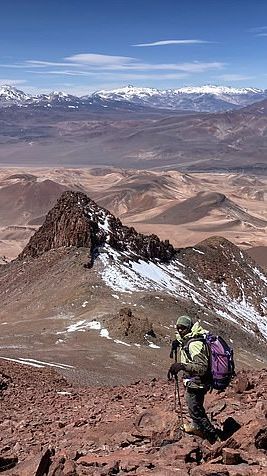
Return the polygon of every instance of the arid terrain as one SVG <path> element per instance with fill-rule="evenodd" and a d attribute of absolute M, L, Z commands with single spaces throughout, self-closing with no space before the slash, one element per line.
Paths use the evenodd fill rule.
<path fill-rule="evenodd" d="M 265 249 L 266 212 L 264 206 L 266 181 L 262 178 L 251 176 L 190 174 L 97 168 L 93 170 L 10 169 L 2 171 L 1 204 L 2 232 L 13 232 L 5 244 L 13 241 L 16 258 L 12 261 L 3 256 L 0 268 L 1 329 L 0 346 L 1 435 L 0 470 L 11 476 L 61 476 L 130 474 L 168 476 L 176 474 L 196 476 L 216 475 L 233 476 L 264 475 L 266 470 L 266 320 L 266 273 L 244 249 L 253 243 L 261 261 L 261 251 Z M 222 335 L 234 349 L 237 376 L 225 394 L 213 393 L 207 397 L 207 410 L 222 433 L 222 441 L 212 446 L 206 441 L 180 432 L 181 415 L 174 410 L 174 385 L 165 381 L 170 362 L 169 353 L 177 316 L 186 312 L 211 332 Z M 242 249 L 212 229 L 217 221 L 221 230 L 234 233 Z M 192 245 L 184 235 L 200 222 L 205 228 L 195 233 Z M 178 247 L 173 245 L 172 235 L 177 230 Z M 184 420 L 187 415 L 181 386 Z M 142 234 L 143 227 L 150 227 L 150 235 Z M 168 231 L 170 240 L 163 234 Z M 205 179 L 205 189 L 200 187 Z M 107 209 L 115 210 L 113 216 Z"/>
<path fill-rule="evenodd" d="M 96 384 L 122 384 L 139 377 L 145 372 L 149 376 L 165 376 L 169 363 L 169 345 L 174 336 L 174 324 L 179 313 L 188 313 L 198 320 L 209 330 L 222 333 L 234 345 L 238 368 L 250 366 L 262 368 L 266 361 L 266 276 L 263 271 L 246 252 L 222 237 L 211 237 L 190 247 L 176 249 L 167 241 L 162 241 L 155 235 L 146 236 L 139 233 L 133 228 L 124 226 L 120 220 L 91 200 L 84 193 L 65 191 L 46 216 L 43 224 L 35 233 L 17 259 L 0 267 L 0 295 L 2 304 L 0 312 L 2 358 L 11 358 L 26 365 L 55 366 L 70 378 L 83 383 Z"/>
<path fill-rule="evenodd" d="M 266 67 L 267 1 L 121 1 L 87 1 L 0 1 L 1 31 L 0 102 L 0 474 L 16 476 L 267 476 L 267 72 Z"/>
<path fill-rule="evenodd" d="M 179 407 L 175 406 L 174 383 L 155 378 L 139 380 L 130 385 L 98 388 L 73 385 L 50 369 L 35 369 L 10 362 L 0 361 L 0 396 L 1 400 L 0 419 L 1 438 L 0 461 L 0 471 L 9 476 L 77 476 L 81 475 L 102 476 L 114 475 L 195 476 L 263 476 L 267 475 L 266 444 L 266 371 L 240 372 L 225 393 L 213 392 L 207 396 L 207 410 L 214 424 L 222 432 L 222 442 L 212 445 L 200 438 L 184 434 L 179 428 L 182 420 Z M 183 421 L 187 421 L 182 384 L 180 386 Z"/>
<path fill-rule="evenodd" d="M 267 99 L 241 109 L 219 113 L 185 113 L 146 108 L 131 108 L 127 102 L 125 108 L 103 105 L 95 108 L 69 109 L 60 106 L 49 108 L 38 106 L 0 108 L 0 164 L 6 166 L 26 166 L 73 167 L 114 166 L 124 168 L 147 169 L 156 168 L 167 169 L 174 168 L 185 172 L 200 171 L 208 172 L 215 171 L 257 173 L 266 173 L 266 162 L 265 158 L 267 130 Z"/>
<path fill-rule="evenodd" d="M 267 176 L 223 173 L 211 174 L 198 173 L 184 174 L 174 171 L 156 171 L 130 170 L 111 168 L 79 169 L 49 168 L 1 168 L 0 176 L 0 255 L 8 260 L 15 258 L 25 245 L 29 238 L 43 221 L 45 215 L 63 191 L 67 189 L 84 191 L 88 196 L 107 208 L 129 226 L 133 225 L 138 231 L 150 234 L 155 233 L 162 239 L 169 239 L 176 248 L 190 246 L 212 235 L 222 235 L 243 249 L 250 249 L 256 247 L 255 258 L 262 266 L 266 266 L 266 237 L 267 215 L 266 199 L 267 195 Z"/>
<path fill-rule="evenodd" d="M 176 170 L 105 167 L 77 168 L 55 167 L 13 167 L 9 166 L 0 168 L 0 302 L 0 378 L 3 382 L 0 467 L 10 476 L 130 474 L 171 476 L 175 474 L 241 476 L 265 475 L 266 467 L 266 390 L 263 384 L 266 377 L 266 274 L 267 178 L 265 173 L 228 172 L 180 172 Z M 188 313 L 209 331 L 220 334 L 233 346 L 238 377 L 226 394 L 208 396 L 208 410 L 217 425 L 225 430 L 223 443 L 213 449 L 200 439 L 183 435 L 179 430 L 174 405 L 173 384 L 166 383 L 166 373 L 170 364 L 169 349 L 175 334 L 175 321 L 180 313 Z M 37 385 L 42 375 L 42 391 Z M 187 416 L 181 388 L 185 420 Z"/>

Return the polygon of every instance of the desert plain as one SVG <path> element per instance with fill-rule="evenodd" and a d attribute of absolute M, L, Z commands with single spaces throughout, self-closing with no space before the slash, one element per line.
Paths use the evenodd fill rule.
<path fill-rule="evenodd" d="M 10 261 L 18 255 L 36 230 L 42 223 L 47 212 L 54 204 L 64 190 L 82 191 L 99 204 L 121 219 L 122 223 L 128 226 L 134 226 L 137 231 L 147 234 L 156 234 L 163 240 L 168 239 L 176 248 L 192 246 L 202 240 L 215 235 L 223 236 L 251 254 L 261 266 L 265 267 L 267 263 L 267 241 L 266 237 L 267 215 L 266 199 L 267 195 L 267 175 L 252 175 L 243 173 L 181 173 L 176 170 L 143 170 L 106 167 L 74 168 L 1 167 L 0 172 L 0 254 L 2 262 Z"/>

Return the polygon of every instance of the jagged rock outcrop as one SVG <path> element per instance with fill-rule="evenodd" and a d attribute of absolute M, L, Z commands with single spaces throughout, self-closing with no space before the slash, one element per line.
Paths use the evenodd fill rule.
<path fill-rule="evenodd" d="M 175 255 L 175 250 L 168 240 L 162 241 L 155 235 L 146 236 L 138 232 L 132 227 L 123 226 L 120 220 L 114 216 L 105 209 L 100 207 L 92 200 L 88 196 L 81 192 L 76 192 L 66 191 L 61 196 L 54 208 L 47 215 L 44 223 L 30 240 L 28 244 L 19 256 L 20 260 L 29 257 L 35 258 L 50 250 L 65 247 L 86 247 L 89 251 L 89 263 L 92 264 L 93 258 L 98 248 L 102 246 L 107 242 L 114 249 L 120 251 L 129 250 L 132 254 L 136 253 L 137 255 L 150 260 L 157 259 L 163 262 L 169 261 Z"/>
<path fill-rule="evenodd" d="M 118 313 L 114 316 L 107 320 L 106 324 L 109 330 L 110 336 L 114 335 L 118 338 L 133 343 L 140 345 L 148 342 L 152 342 L 157 343 L 161 339 L 163 342 L 165 334 L 160 328 L 161 333 L 156 331 L 155 327 L 152 322 L 148 317 L 144 318 L 139 316 L 136 312 L 132 312 L 131 308 L 121 308 Z"/>

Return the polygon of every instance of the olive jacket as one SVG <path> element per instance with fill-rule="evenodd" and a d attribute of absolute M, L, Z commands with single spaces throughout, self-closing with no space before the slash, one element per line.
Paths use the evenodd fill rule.
<path fill-rule="evenodd" d="M 176 335 L 180 350 L 180 361 L 183 365 L 184 369 L 184 383 L 186 387 L 194 389 L 204 389 L 208 390 L 210 382 L 209 363 L 209 352 L 206 343 L 200 340 L 190 340 L 199 337 L 204 336 L 208 331 L 202 328 L 198 321 L 193 326 L 188 334 L 183 337 L 178 333 Z"/>

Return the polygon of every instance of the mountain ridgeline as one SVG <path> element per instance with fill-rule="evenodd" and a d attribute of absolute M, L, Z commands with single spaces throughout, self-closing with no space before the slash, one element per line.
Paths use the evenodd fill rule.
<path fill-rule="evenodd" d="M 192 247 L 176 249 L 167 241 L 162 241 L 155 235 L 147 236 L 136 232 L 135 228 L 125 226 L 107 210 L 100 207 L 83 193 L 79 192 L 65 191 L 54 207 L 47 215 L 44 223 L 36 232 L 12 266 L 23 262 L 24 270 L 27 262 L 33 267 L 32 260 L 41 263 L 45 255 L 71 249 L 81 249 L 85 251 L 88 259 L 85 266 L 96 270 L 106 286 L 118 292 L 144 293 L 162 292 L 193 304 L 194 312 L 205 314 L 205 310 L 241 326 L 248 332 L 257 333 L 260 339 L 267 338 L 266 303 L 266 289 L 267 279 L 264 273 L 248 255 L 223 237 L 211 237 Z"/>
<path fill-rule="evenodd" d="M 48 94 L 41 94 L 33 96 L 8 85 L 0 86 L 0 108 L 13 106 L 26 107 L 34 107 L 53 108 L 53 107 L 85 109 L 86 108 L 93 110 L 96 106 L 107 108 L 109 107 L 137 109 L 143 108 L 154 109 L 163 109 L 177 111 L 212 112 L 220 112 L 242 108 L 255 102 L 267 99 L 267 90 L 255 88 L 237 88 L 220 86 L 208 85 L 197 87 L 185 87 L 165 90 L 161 90 L 154 88 L 141 88 L 129 86 L 113 90 L 105 90 L 97 91 L 91 94 L 80 97 L 62 92 L 55 91 Z"/>
<path fill-rule="evenodd" d="M 171 103 L 166 100 L 165 92 L 131 88 L 109 92 L 101 91 L 90 96 L 79 98 L 61 93 L 54 93 L 32 97 L 14 89 L 0 89 L 0 162 L 8 165 L 57 166 L 112 166 L 137 169 L 166 168 L 189 172 L 204 171 L 226 171 L 266 174 L 265 152 L 267 145 L 267 106 L 266 91 L 250 90 L 230 90 L 226 88 L 203 87 L 167 93 L 172 95 Z M 160 98 L 160 104 L 156 98 L 158 94 Z"/>

